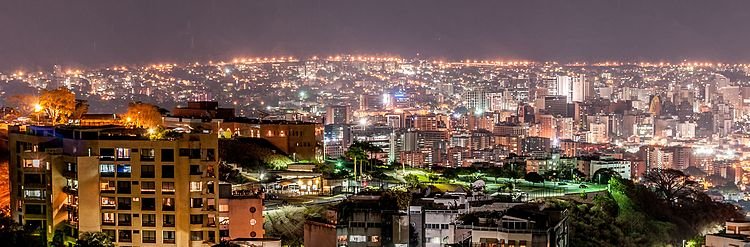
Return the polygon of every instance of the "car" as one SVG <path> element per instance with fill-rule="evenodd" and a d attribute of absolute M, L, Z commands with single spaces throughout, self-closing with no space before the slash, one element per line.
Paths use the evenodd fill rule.
<path fill-rule="evenodd" d="M 581 188 L 588 188 L 588 186 L 584 184 L 582 184 L 578 187 Z"/>

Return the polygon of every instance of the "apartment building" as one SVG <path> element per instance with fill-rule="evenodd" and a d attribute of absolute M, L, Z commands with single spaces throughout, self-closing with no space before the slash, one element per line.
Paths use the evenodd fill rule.
<path fill-rule="evenodd" d="M 11 182 L 11 209 L 13 217 L 22 224 L 33 227 L 50 242 L 56 234 L 62 234 L 67 239 L 76 239 L 77 232 L 100 231 L 109 234 L 118 246 L 209 246 L 219 242 L 218 210 L 218 140 L 215 134 L 182 134 L 154 140 L 145 130 L 116 127 L 63 127 L 17 126 L 10 129 L 9 144 L 11 152 L 10 174 Z"/>

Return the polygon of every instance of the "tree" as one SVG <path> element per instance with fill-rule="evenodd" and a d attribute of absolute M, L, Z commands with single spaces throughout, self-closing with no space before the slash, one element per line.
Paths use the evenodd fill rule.
<path fill-rule="evenodd" d="M 417 176 L 413 174 L 409 174 L 403 177 L 405 181 L 408 186 L 414 188 L 414 187 L 418 187 L 420 183 L 419 180 L 418 176 Z"/>
<path fill-rule="evenodd" d="M 71 114 L 71 118 L 76 119 L 81 119 L 83 115 L 87 113 L 89 109 L 89 105 L 87 100 L 76 100 L 75 107 L 73 113 Z"/>
<path fill-rule="evenodd" d="M 505 170 L 499 167 L 492 167 L 490 168 L 485 170 L 486 173 L 494 179 L 494 183 L 497 184 L 497 182 L 498 178 L 503 177 L 507 174 Z"/>
<path fill-rule="evenodd" d="M 428 178 L 432 184 L 433 183 L 434 183 L 439 180 L 440 176 L 436 174 L 430 174 L 429 173 Z"/>
<path fill-rule="evenodd" d="M 356 178 L 358 173 L 362 175 L 361 167 L 361 163 L 365 159 L 367 155 L 364 150 L 360 145 L 355 145 L 356 143 L 351 145 L 347 151 L 345 152 L 345 156 L 348 158 L 353 160 L 354 164 L 353 163 L 354 177 Z M 358 167 L 359 165 L 359 172 L 356 171 L 358 171 Z M 358 165 L 358 160 L 360 164 Z"/>
<path fill-rule="evenodd" d="M 647 186 L 654 189 L 655 194 L 656 193 L 671 205 L 675 204 L 678 200 L 694 194 L 698 189 L 699 184 L 696 182 L 689 179 L 689 176 L 678 170 L 670 169 L 659 169 L 655 168 L 648 171 L 643 177 L 643 183 Z"/>
<path fill-rule="evenodd" d="M 2 246 L 24 246 L 29 247 L 44 246 L 40 238 L 34 237 L 29 229 L 24 229 L 20 224 L 16 223 L 14 219 L 10 216 L 8 207 L 0 210 L 0 239 L 3 241 Z"/>
<path fill-rule="evenodd" d="M 77 243 L 79 247 L 113 247 L 116 245 L 112 241 L 112 237 L 102 232 L 84 232 L 79 235 L 79 239 Z"/>
<path fill-rule="evenodd" d="M 60 123 L 64 123 L 71 115 L 75 111 L 76 103 L 75 95 L 71 91 L 63 87 L 53 90 L 43 90 L 39 98 L 39 104 L 44 112 L 46 113 L 53 125 Z"/>
<path fill-rule="evenodd" d="M 534 183 L 539 183 L 544 181 L 544 179 L 541 175 L 536 172 L 529 172 L 531 173 L 527 173 L 524 177 L 524 180 Z"/>
<path fill-rule="evenodd" d="M 621 177 L 619 173 L 610 168 L 603 168 L 598 170 L 594 173 L 592 177 L 592 181 L 597 183 L 600 184 L 605 184 L 609 183 L 610 179 L 615 178 L 619 178 Z"/>
<path fill-rule="evenodd" d="M 163 122 L 162 115 L 158 107 L 150 104 L 140 102 L 137 102 L 129 104 L 127 112 L 123 115 L 123 119 L 126 125 L 143 128 L 156 128 L 161 127 Z"/>

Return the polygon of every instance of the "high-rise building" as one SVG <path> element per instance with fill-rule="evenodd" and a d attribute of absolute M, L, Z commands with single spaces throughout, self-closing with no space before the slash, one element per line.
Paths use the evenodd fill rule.
<path fill-rule="evenodd" d="M 560 75 L 553 79 L 551 78 L 546 79 L 545 82 L 547 85 L 547 91 L 548 95 L 567 96 L 567 103 L 578 102 L 582 102 L 589 98 L 591 98 L 593 94 L 593 85 L 585 79 L 585 75 L 578 75 L 574 76 Z"/>
<path fill-rule="evenodd" d="M 337 105 L 326 106 L 326 110 L 325 123 L 326 125 L 333 124 L 348 124 L 352 121 L 352 117 L 349 111 L 349 106 Z"/>
<path fill-rule="evenodd" d="M 485 91 L 480 89 L 476 89 L 478 90 L 473 90 L 465 92 L 463 96 L 463 103 L 465 107 L 471 111 L 480 113 L 488 110 L 487 96 Z"/>
<path fill-rule="evenodd" d="M 68 238 L 75 238 L 75 232 L 101 231 L 111 236 L 118 246 L 209 246 L 219 242 L 218 206 L 218 136 L 210 134 L 188 134 L 162 139 L 152 139 L 142 130 L 113 127 L 52 127 L 23 126 L 13 128 L 9 135 L 11 164 L 10 168 L 11 188 L 11 210 L 13 218 L 39 232 L 50 242 L 54 235 L 60 233 Z"/>
<path fill-rule="evenodd" d="M 559 116 L 566 116 L 570 115 L 568 110 L 568 102 L 567 104 L 568 97 L 560 95 L 555 95 L 551 96 L 544 96 L 544 108 L 547 113 L 552 115 Z"/>

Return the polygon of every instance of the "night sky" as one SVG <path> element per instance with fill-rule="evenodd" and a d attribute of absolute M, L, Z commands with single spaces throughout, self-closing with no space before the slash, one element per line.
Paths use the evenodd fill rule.
<path fill-rule="evenodd" d="M 260 56 L 289 55 L 300 56 L 342 54 L 385 54 L 452 59 L 470 58 L 581 61 L 626 60 L 672 61 L 689 60 L 739 62 L 750 62 L 750 1 L 686 1 L 682 0 L 620 1 L 595 0 L 501 1 L 423 1 L 409 0 L 391 1 L 321 0 L 163 1 L 134 0 L 130 1 L 43 1 L 1 0 L 0 5 L 0 69 L 33 68 L 47 69 L 52 63 L 69 66 L 188 61 L 231 58 L 237 56 Z"/>

